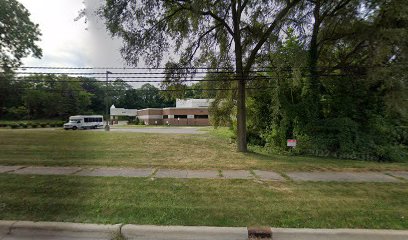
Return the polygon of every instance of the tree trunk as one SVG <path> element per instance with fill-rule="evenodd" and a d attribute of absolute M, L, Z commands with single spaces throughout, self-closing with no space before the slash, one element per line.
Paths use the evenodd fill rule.
<path fill-rule="evenodd" d="M 232 0 L 232 13 L 234 33 L 235 56 L 236 70 L 236 76 L 238 80 L 237 110 L 237 146 L 239 152 L 247 152 L 246 125 L 246 106 L 245 101 L 246 95 L 245 88 L 246 84 L 245 77 L 246 75 L 243 71 L 243 60 L 241 38 L 240 20 L 241 16 L 241 5 L 239 0 L 238 5 L 235 0 Z"/>
<path fill-rule="evenodd" d="M 247 152 L 246 125 L 246 106 L 245 102 L 246 96 L 245 88 L 246 82 L 244 77 L 245 75 L 242 70 L 242 55 L 239 62 L 237 58 L 236 66 L 237 72 L 237 76 L 239 79 L 238 84 L 237 107 L 237 137 L 238 151 L 243 152 Z"/>
<path fill-rule="evenodd" d="M 309 107 L 310 107 L 309 111 L 311 120 L 316 120 L 319 116 L 319 95 L 320 89 L 319 84 L 319 75 L 318 71 L 317 66 L 319 55 L 318 37 L 321 23 L 320 14 L 321 3 L 320 0 L 316 0 L 313 13 L 315 23 L 314 21 L 313 27 L 312 34 L 309 51 L 309 60 L 310 74 L 309 91 L 308 95 L 310 98 Z"/>

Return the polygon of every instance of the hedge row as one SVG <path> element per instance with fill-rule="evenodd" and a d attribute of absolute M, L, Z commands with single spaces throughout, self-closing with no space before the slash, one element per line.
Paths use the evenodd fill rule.
<path fill-rule="evenodd" d="M 63 127 L 64 121 L 56 121 L 54 122 L 19 122 L 1 123 L 0 121 L 0 128 L 7 128 L 9 127 L 13 129 L 22 128 L 37 128 L 42 127 L 40 128 L 53 127 Z"/>

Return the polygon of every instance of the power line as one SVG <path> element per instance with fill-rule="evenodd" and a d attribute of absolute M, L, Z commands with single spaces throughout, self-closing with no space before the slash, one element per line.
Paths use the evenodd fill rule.
<path fill-rule="evenodd" d="M 120 70 L 215 70 L 222 69 L 227 70 L 232 68 L 226 67 L 168 67 L 170 68 L 162 67 L 66 67 L 60 66 L 56 67 L 46 66 L 23 66 L 17 67 L 11 69 L 38 69 L 71 70 L 109 70 L 113 69 Z M 365 65 L 357 66 L 344 66 L 336 67 L 341 69 L 354 68 L 382 68 L 396 66 L 408 66 L 404 63 L 391 63 L 391 65 L 366 66 Z M 257 69 L 278 69 L 281 67 L 273 66 L 266 66 L 262 67 L 258 67 Z M 325 66 L 318 66 L 317 69 L 332 69 L 335 67 Z M 292 67 L 298 69 L 311 69 L 311 66 L 306 66 L 302 67 Z M 235 73 L 234 71 L 231 73 Z"/>
<path fill-rule="evenodd" d="M 105 83 L 107 82 L 103 80 L 83 79 L 77 79 L 63 80 L 45 79 L 19 78 L 15 78 L 11 79 L 13 80 L 21 82 L 44 82 L 48 83 L 69 82 L 81 82 L 85 83 L 90 82 L 101 83 Z M 229 78 L 225 79 L 180 79 L 180 83 L 189 82 L 230 82 L 237 81 L 240 79 L 234 78 Z M 163 79 L 165 80 L 123 80 L 119 82 L 132 83 L 164 83 L 168 82 L 170 83 L 173 81 L 169 80 L 167 80 Z M 258 76 L 256 77 L 252 77 L 247 80 L 273 80 L 274 78 L 266 76 Z M 114 83 L 116 82 L 111 80 L 110 83 Z"/>
<path fill-rule="evenodd" d="M 193 91 L 234 91 L 239 89 L 237 88 L 205 88 L 195 89 L 187 88 L 185 89 L 130 89 L 128 90 L 135 91 L 140 91 L 151 92 L 155 91 L 162 92 L 172 92 Z M 74 92 L 88 92 L 92 93 L 92 90 L 78 89 L 69 89 L 71 90 L 63 89 L 47 89 L 29 88 L 25 88 L 22 87 L 18 88 L 13 88 L 12 90 L 26 90 L 56 92 L 60 92 L 58 93 L 65 92 L 69 93 Z M 274 87 L 247 87 L 246 90 L 259 90 L 270 89 Z M 106 89 L 102 91 L 115 92 L 122 91 L 120 90 L 116 90 Z M 0 90 L 11 90 L 5 88 L 0 88 Z"/>
<path fill-rule="evenodd" d="M 209 70 L 226 69 L 230 69 L 232 68 L 221 67 L 217 68 L 205 67 L 187 67 L 171 68 L 159 67 L 155 68 L 137 67 L 56 67 L 36 66 L 24 66 L 20 67 L 13 68 L 15 69 L 46 69 L 73 70 L 109 70 L 113 69 L 122 70 L 129 70 L 127 69 L 134 70 L 177 70 L 175 69 L 182 70 L 197 70 L 195 69 L 202 70 Z"/>
<path fill-rule="evenodd" d="M 95 77 L 89 78 L 73 77 L 73 79 L 66 80 L 56 79 L 44 79 L 28 77 L 16 77 L 9 79 L 3 79 L 6 80 L 13 80 L 19 82 L 31 82 L 48 83 L 69 82 L 92 83 L 106 83 L 106 80 L 96 80 L 99 79 L 107 79 L 104 77 Z M 192 77 L 185 79 L 178 79 L 179 83 L 192 82 L 230 82 L 239 81 L 240 79 L 236 77 L 223 79 L 201 78 Z M 160 80 L 123 80 L 121 78 L 117 78 L 114 80 L 110 80 L 109 83 L 114 83 L 118 80 L 122 80 L 120 82 L 129 83 L 166 83 L 166 82 L 170 83 L 173 81 L 164 79 Z M 294 79 L 296 77 L 285 77 L 263 76 L 252 76 L 248 77 L 247 81 L 268 80 L 290 79 Z M 323 74 L 318 77 L 356 77 L 356 75 Z M 160 77 L 122 77 L 128 79 L 157 79 Z M 302 77 L 310 77 L 310 75 L 299 76 Z"/>

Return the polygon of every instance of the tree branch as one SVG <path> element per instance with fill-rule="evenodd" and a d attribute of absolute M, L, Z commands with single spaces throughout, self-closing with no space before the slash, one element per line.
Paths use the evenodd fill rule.
<path fill-rule="evenodd" d="M 323 20 L 328 16 L 332 16 L 338 11 L 344 7 L 349 3 L 352 1 L 350 0 L 346 0 L 343 2 L 341 2 L 336 5 L 333 10 L 329 11 L 327 11 L 321 15 L 321 21 L 319 22 L 323 22 Z"/>
<path fill-rule="evenodd" d="M 250 0 L 244 0 L 244 1 L 240 7 L 240 14 L 241 14 L 247 5 L 249 1 Z"/>
<path fill-rule="evenodd" d="M 148 33 L 158 26 L 162 23 L 166 21 L 174 16 L 179 12 L 186 9 L 180 8 L 178 8 L 180 9 L 177 9 L 172 13 L 166 16 L 161 19 L 148 29 L 146 29 L 146 33 Z"/>
<path fill-rule="evenodd" d="M 220 17 L 209 10 L 207 11 L 201 11 L 201 14 L 204 15 L 208 15 L 210 16 L 223 25 L 232 36 L 234 35 L 234 33 L 230 26 L 227 24 L 225 20 Z"/>
<path fill-rule="evenodd" d="M 262 46 L 267 40 L 270 35 L 280 22 L 287 14 L 291 8 L 295 6 L 301 0 L 293 0 L 293 1 L 287 4 L 286 7 L 281 10 L 278 14 L 275 19 L 264 33 L 259 41 L 251 52 L 245 67 L 244 69 L 247 74 L 255 60 L 255 58 L 258 52 Z"/>
<path fill-rule="evenodd" d="M 198 50 L 201 44 L 201 42 L 203 38 L 214 30 L 222 25 L 221 23 L 218 24 L 212 27 L 205 32 L 201 35 L 200 35 L 198 39 L 194 45 L 196 45 L 196 46 L 189 59 L 189 62 L 191 62 L 194 56 Z"/>
<path fill-rule="evenodd" d="M 191 5 L 191 1 L 185 0 L 172 0 L 172 2 L 176 4 L 181 8 L 191 11 L 204 16 L 210 16 L 215 20 L 222 24 L 233 37 L 234 33 L 232 29 L 227 23 L 224 19 L 219 16 L 211 11 L 212 10 L 203 11 L 192 8 L 194 7 Z"/>

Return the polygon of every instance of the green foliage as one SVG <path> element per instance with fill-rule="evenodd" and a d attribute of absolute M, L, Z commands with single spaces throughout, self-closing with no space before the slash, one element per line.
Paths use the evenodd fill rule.
<path fill-rule="evenodd" d="M 107 84 L 92 78 L 77 77 L 71 77 L 64 75 L 35 75 L 25 77 L 20 81 L 14 80 L 9 82 L 7 90 L 11 95 L 7 99 L 5 103 L 7 107 L 3 109 L 4 114 L 0 115 L 0 119 L 18 120 L 27 119 L 65 119 L 71 115 L 100 114 L 104 114 L 106 110 L 106 104 L 110 105 L 114 104 L 121 107 L 133 109 L 170 107 L 174 106 L 174 101 L 166 101 L 161 95 L 158 88 L 150 84 L 145 84 L 138 89 L 134 89 L 128 84 L 121 80 L 116 80 Z"/>
<path fill-rule="evenodd" d="M 26 119 L 28 115 L 28 111 L 26 107 L 24 106 L 20 106 L 16 107 L 14 106 L 7 109 L 6 110 L 6 116 L 12 119 Z"/>
<path fill-rule="evenodd" d="M 133 119 L 133 117 L 129 117 L 128 120 L 128 125 L 139 125 L 140 121 L 138 117 L 134 117 Z"/>
<path fill-rule="evenodd" d="M 8 104 L 14 101 L 17 90 L 13 89 L 12 86 L 11 80 L 14 76 L 11 68 L 17 67 L 21 65 L 21 59 L 30 55 L 39 58 L 42 56 L 42 52 L 36 43 L 39 39 L 40 35 L 39 27 L 30 20 L 30 14 L 24 6 L 16 0 L 2 0 L 0 3 L 0 118 L 4 116 L 5 108 L 13 107 Z"/>
<path fill-rule="evenodd" d="M 313 70 L 313 60 L 305 58 L 312 50 L 312 44 L 305 45 L 289 30 L 285 41 L 277 46 L 277 50 L 270 52 L 269 65 L 273 70 L 267 75 L 274 78 L 274 81 L 250 84 L 253 86 L 269 88 L 268 91 L 251 91 L 248 100 L 248 136 L 251 143 L 264 146 L 271 151 L 287 151 L 286 140 L 295 137 L 298 141 L 298 146 L 294 149 L 295 153 L 343 158 L 386 161 L 401 161 L 407 158 L 406 145 L 407 105 L 407 70 L 403 67 L 407 62 L 408 35 L 405 29 L 408 25 L 408 16 L 405 5 L 399 0 L 384 2 L 374 2 L 370 7 L 370 19 L 358 19 L 357 11 L 353 11 L 358 5 L 352 2 L 334 15 L 329 15 L 320 23 L 317 38 L 319 43 L 317 50 L 319 54 L 315 56 L 317 67 Z M 332 22 L 350 22 L 339 27 Z M 322 5 L 321 11 L 330 6 Z M 348 13 L 343 13 L 344 9 L 348 9 Z"/>
<path fill-rule="evenodd" d="M 21 64 L 21 59 L 31 54 L 36 57 L 41 57 L 42 55 L 41 49 L 35 43 L 40 40 L 40 35 L 39 27 L 30 20 L 30 14 L 24 6 L 16 0 L 2 0 L 0 3 L 0 67 L 3 68 L 17 66 Z"/>
<path fill-rule="evenodd" d="M 144 0 L 137 2 L 122 0 L 106 0 L 104 5 L 98 13 L 105 19 L 106 28 L 114 35 L 123 38 L 124 44 L 122 51 L 125 59 L 129 64 L 137 65 L 143 55 L 146 65 L 159 65 L 167 53 L 174 53 L 179 55 L 178 64 L 184 66 L 196 63 L 197 65 L 209 63 L 216 59 L 227 62 L 234 58 L 233 48 L 230 42 L 235 40 L 241 42 L 243 46 L 234 46 L 245 54 L 256 54 L 260 49 L 252 51 L 259 42 L 261 48 L 265 40 L 272 32 L 267 30 L 270 26 L 272 31 L 276 25 L 270 23 L 272 19 L 279 23 L 300 0 L 294 0 L 286 2 L 250 1 L 238 4 L 233 1 L 207 1 L 195 0 L 178 2 L 169 0 L 161 1 L 154 1 Z M 246 26 L 242 29 L 233 27 L 233 21 Z M 270 9 L 283 12 L 277 16 L 271 13 Z M 239 35 L 240 39 L 234 38 Z M 254 63 L 250 62 L 249 67 Z"/>
<path fill-rule="evenodd" d="M 171 100 L 166 100 L 160 93 L 158 88 L 148 83 L 143 85 L 138 89 L 129 89 L 125 91 L 122 95 L 120 95 L 114 103 L 115 105 L 130 109 L 156 108 L 171 107 L 175 106 L 175 101 Z"/>
<path fill-rule="evenodd" d="M 90 103 L 90 98 L 91 94 L 83 90 L 79 82 L 73 80 L 74 78 L 62 75 L 63 76 L 45 76 L 35 77 L 41 81 L 32 82 L 31 88 L 26 91 L 22 97 L 26 108 L 28 109 L 28 115 L 32 118 L 65 118 L 71 115 L 75 115 L 80 113 L 85 112 Z M 26 80 L 30 80 L 29 76 Z"/>

